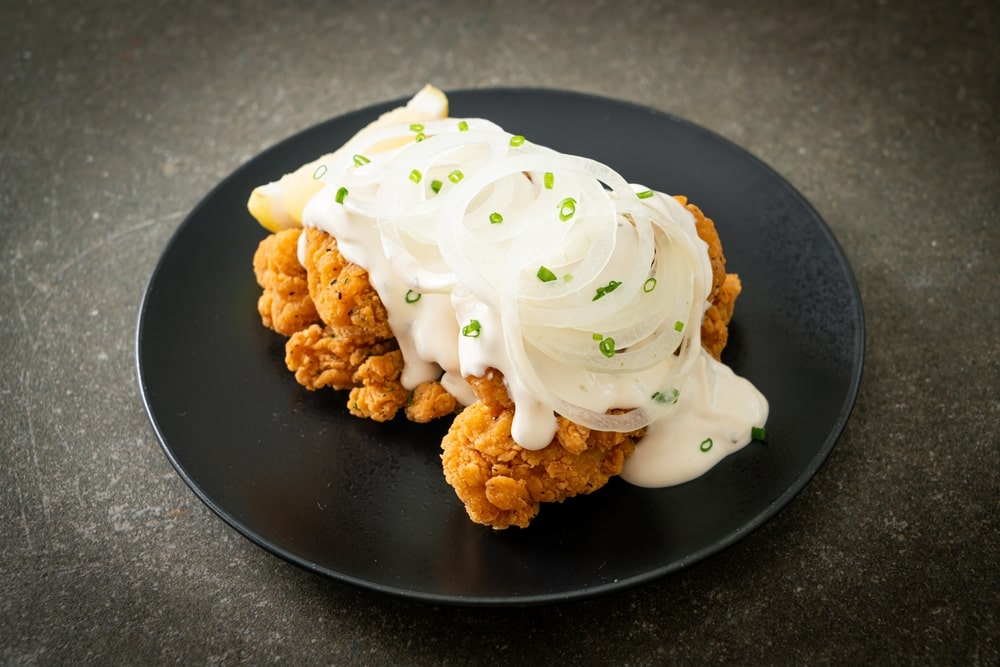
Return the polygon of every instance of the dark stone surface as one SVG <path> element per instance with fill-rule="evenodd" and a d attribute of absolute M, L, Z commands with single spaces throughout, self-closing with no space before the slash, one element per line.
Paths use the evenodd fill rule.
<path fill-rule="evenodd" d="M 226 3 L 26 2 L 0 6 L 0 219 L 0 572 L 0 660 L 6 663 L 268 662 L 370 664 L 455 664 L 490 661 L 656 663 L 998 663 L 1000 357 L 997 346 L 1000 202 L 1000 10 L 991 2 L 500 3 L 396 2 L 350 7 L 300 1 L 281 7 L 247 1 Z M 354 108 L 409 95 L 427 81 L 447 90 L 501 85 L 564 88 L 627 100 L 680 115 L 738 142 L 789 179 L 825 217 L 855 269 L 867 314 L 868 355 L 858 404 L 838 446 L 813 482 L 782 513 L 734 547 L 694 567 L 641 588 L 598 600 L 526 610 L 466 610 L 405 602 L 314 577 L 251 545 L 200 504 L 163 457 L 144 412 L 134 369 L 135 324 L 144 285 L 169 237 L 189 210 L 224 176 L 263 148 L 309 125 Z"/>

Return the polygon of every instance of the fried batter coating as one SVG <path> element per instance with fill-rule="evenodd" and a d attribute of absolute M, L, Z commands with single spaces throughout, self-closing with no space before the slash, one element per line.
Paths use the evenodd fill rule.
<path fill-rule="evenodd" d="M 352 326 L 361 328 L 377 339 L 393 338 L 385 308 L 369 280 L 367 271 L 356 264 L 347 261 L 340 252 L 335 238 L 324 231 L 314 228 L 306 228 L 304 270 L 308 278 L 308 291 L 323 322 L 332 327 Z"/>
<path fill-rule="evenodd" d="M 295 375 L 296 380 L 307 389 L 312 390 L 327 387 L 338 389 L 349 389 L 355 386 L 355 375 L 368 357 L 383 354 L 396 348 L 395 339 L 377 340 L 364 329 L 357 327 L 333 327 L 314 324 L 293 334 L 286 342 L 286 365 Z"/>
<path fill-rule="evenodd" d="M 262 240 L 253 256 L 253 268 L 257 282 L 264 290 L 258 300 L 258 311 L 264 325 L 283 335 L 289 336 L 321 320 L 309 293 L 306 270 L 300 264 L 297 257 L 297 244 L 301 229 L 289 229 L 269 236 Z"/>
<path fill-rule="evenodd" d="M 526 527 L 537 514 L 542 502 L 560 502 L 570 497 L 590 493 L 604 486 L 610 478 L 619 474 L 642 431 L 627 434 L 593 431 L 559 416 L 557 433 L 550 444 L 540 451 L 524 449 L 514 442 L 510 432 L 514 411 L 499 372 L 494 370 L 485 377 L 469 378 L 479 400 L 463 410 L 456 418 L 442 442 L 442 459 L 446 481 L 455 489 L 472 521 L 502 530 L 511 526 Z"/>
<path fill-rule="evenodd" d="M 704 315 L 701 328 L 701 339 L 702 345 L 716 360 L 720 360 L 722 352 L 728 342 L 729 332 L 728 326 L 733 314 L 736 300 L 742 289 L 740 280 L 737 274 L 726 274 L 725 279 L 716 297 Z"/>
<path fill-rule="evenodd" d="M 407 418 L 412 421 L 420 423 L 425 423 L 444 416 L 455 413 L 460 406 L 456 398 L 451 394 L 438 382 L 425 382 L 418 385 L 414 390 L 405 411 Z"/>
<path fill-rule="evenodd" d="M 728 326 L 734 311 L 735 301 L 742 289 L 738 274 L 726 274 L 726 262 L 721 242 L 713 221 L 705 216 L 697 206 L 688 202 L 685 196 L 675 196 L 677 200 L 694 215 L 698 235 L 707 245 L 713 276 L 712 285 L 708 299 L 710 305 L 704 314 L 701 329 L 701 344 L 716 360 L 720 360 L 721 354 L 728 341 Z"/>

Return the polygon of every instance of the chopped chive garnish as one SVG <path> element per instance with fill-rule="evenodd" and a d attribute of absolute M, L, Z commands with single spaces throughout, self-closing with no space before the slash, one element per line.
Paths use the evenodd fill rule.
<path fill-rule="evenodd" d="M 415 142 L 420 142 L 426 139 L 426 135 L 422 132 L 418 132 L 415 137 Z"/>
<path fill-rule="evenodd" d="M 611 280 L 607 286 L 598 287 L 596 290 L 595 295 L 592 299 L 593 302 L 599 299 L 618 288 L 621 284 L 621 281 Z"/>
<path fill-rule="evenodd" d="M 326 173 L 328 169 L 325 164 L 321 164 L 313 171 L 313 178 L 317 180 L 323 177 Z"/>
<path fill-rule="evenodd" d="M 538 279 L 543 282 L 548 282 L 555 281 L 557 277 L 552 271 L 543 265 L 539 267 L 536 275 Z"/>
<path fill-rule="evenodd" d="M 521 135 L 515 135 L 511 137 L 509 142 L 510 146 L 515 147 L 523 145 L 525 141 L 525 137 Z"/>
<path fill-rule="evenodd" d="M 603 335 L 599 333 L 593 333 L 591 338 L 595 341 L 599 341 L 603 339 Z"/>
<path fill-rule="evenodd" d="M 440 192 L 442 185 L 442 181 L 435 179 L 431 181 L 430 186 L 433 192 L 436 194 Z"/>
<path fill-rule="evenodd" d="M 554 176 L 553 172 L 545 172 L 543 176 L 543 184 L 546 189 L 552 189 L 554 184 Z"/>
<path fill-rule="evenodd" d="M 421 132 L 425 129 L 423 124 L 419 123 L 412 123 L 409 127 L 410 130 L 414 132 Z"/>
<path fill-rule="evenodd" d="M 479 336 L 481 332 L 481 325 L 479 321 L 475 319 L 473 319 L 462 328 L 462 335 L 468 337 L 472 337 L 474 338 Z"/>
<path fill-rule="evenodd" d="M 662 404 L 666 404 L 668 403 L 675 404 L 679 397 L 679 390 L 675 388 L 672 388 L 665 393 L 659 391 L 655 392 L 651 397 L 655 402 Z"/>
<path fill-rule="evenodd" d="M 409 180 L 415 183 L 419 183 L 422 178 L 422 174 L 418 169 L 413 169 L 409 175 Z"/>
<path fill-rule="evenodd" d="M 657 281 L 655 277 L 650 277 L 644 282 L 643 286 L 643 290 L 646 294 L 650 292 L 656 287 Z"/>
<path fill-rule="evenodd" d="M 464 174 L 460 170 L 456 169 L 449 173 L 448 178 L 452 183 L 456 184 L 460 182 L 464 178 Z"/>
<path fill-rule="evenodd" d="M 359 167 L 364 165 L 370 163 L 370 159 L 365 156 L 361 154 L 354 154 L 353 159 L 354 165 Z"/>
<path fill-rule="evenodd" d="M 405 299 L 406 303 L 411 304 L 415 303 L 421 299 L 422 294 L 411 289 L 406 292 Z"/>
<path fill-rule="evenodd" d="M 674 323 L 674 327 L 673 327 L 676 332 L 682 332 L 685 326 L 683 322 L 678 320 Z"/>
<path fill-rule="evenodd" d="M 503 222 L 503 216 L 498 212 L 494 212 L 489 215 L 489 220 L 491 224 L 499 224 Z"/>
<path fill-rule="evenodd" d="M 469 126 L 467 122 L 463 120 L 458 122 L 458 130 L 461 131 L 467 131 L 469 130 Z"/>
<path fill-rule="evenodd" d="M 712 448 L 713 444 L 713 440 L 711 438 L 707 438 L 701 442 L 699 447 L 702 452 L 708 452 Z"/>
<path fill-rule="evenodd" d="M 337 191 L 335 195 L 335 201 L 339 204 L 343 204 L 345 198 L 348 194 L 348 190 L 344 187 L 340 187 Z"/>
<path fill-rule="evenodd" d="M 607 337 L 601 340 L 598 346 L 602 354 L 608 358 L 614 357 L 615 353 L 615 344 L 613 338 Z"/>
<path fill-rule="evenodd" d="M 573 217 L 576 210 L 576 200 L 570 196 L 560 202 L 559 207 L 559 217 L 561 221 L 567 221 Z"/>
<path fill-rule="evenodd" d="M 651 190 L 644 190 L 646 191 L 637 192 L 636 195 L 639 199 L 646 199 L 652 197 L 655 193 Z"/>
<path fill-rule="evenodd" d="M 758 440 L 762 441 L 766 439 L 766 432 L 765 428 L 756 426 L 751 428 L 751 438 L 754 440 Z"/>

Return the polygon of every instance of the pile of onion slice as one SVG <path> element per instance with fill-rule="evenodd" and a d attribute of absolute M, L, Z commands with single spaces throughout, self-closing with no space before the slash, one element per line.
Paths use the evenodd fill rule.
<path fill-rule="evenodd" d="M 588 428 L 627 432 L 646 426 L 670 409 L 700 350 L 700 328 L 712 277 L 706 246 L 697 235 L 692 215 L 671 197 L 631 184 L 609 167 L 590 159 L 560 153 L 511 134 L 487 120 L 450 118 L 418 124 L 394 124 L 354 137 L 338 154 L 338 160 L 321 165 L 313 176 L 324 181 L 352 222 L 376 229 L 385 262 L 397 275 L 372 284 L 397 285 L 416 294 L 448 293 L 456 304 L 474 302 L 480 312 L 493 314 L 477 324 L 496 350 L 487 365 L 503 372 L 516 407 L 529 400 Z M 482 360 L 461 358 L 463 375 L 482 373 Z M 465 308 L 456 311 L 459 350 L 469 350 L 470 342 L 461 340 Z M 380 293 L 387 305 L 398 301 Z"/>

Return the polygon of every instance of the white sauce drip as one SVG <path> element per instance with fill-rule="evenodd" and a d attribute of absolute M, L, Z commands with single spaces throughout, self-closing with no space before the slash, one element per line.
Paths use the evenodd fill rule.
<path fill-rule="evenodd" d="M 415 129 L 402 124 L 355 137 L 324 170 L 327 186 L 311 199 L 303 212 L 303 223 L 334 235 L 345 258 L 365 268 L 384 305 L 404 358 L 402 384 L 409 389 L 436 379 L 464 405 L 476 399 L 464 377 L 485 375 L 491 367 L 501 371 L 515 407 L 512 436 L 523 448 L 540 449 L 549 444 L 556 430 L 556 413 L 596 429 L 627 431 L 649 425 L 622 477 L 642 486 L 667 486 L 694 478 L 750 440 L 751 428 L 765 423 L 768 403 L 753 385 L 707 355 L 700 347 L 700 324 L 712 275 L 705 244 L 698 238 L 692 215 L 671 197 L 630 185 L 605 166 L 527 143 L 510 144 L 512 136 L 487 121 L 467 119 L 468 131 L 459 131 L 457 118 L 421 125 L 427 139 L 414 143 Z M 708 437 L 714 445 L 706 452 L 698 446 Z M 630 411 L 624 415 L 606 415 L 613 407 Z M 678 401 L 662 400 L 678 391 Z"/>

